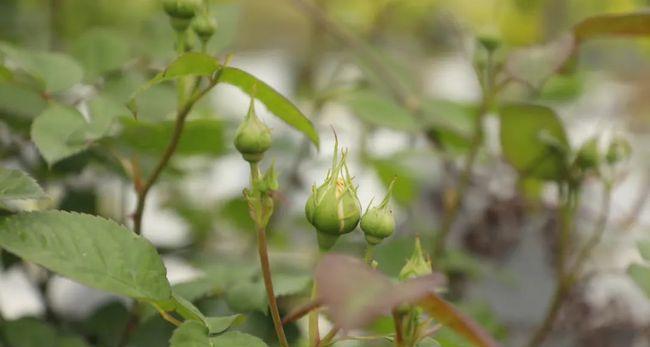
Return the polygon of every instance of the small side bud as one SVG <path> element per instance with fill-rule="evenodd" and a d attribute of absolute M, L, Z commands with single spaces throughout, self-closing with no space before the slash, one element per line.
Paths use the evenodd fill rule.
<path fill-rule="evenodd" d="M 407 262 L 400 272 L 399 277 L 400 280 L 403 281 L 414 278 L 428 275 L 432 273 L 432 266 L 431 262 L 429 258 L 425 256 L 421 246 L 420 238 L 416 237 L 414 249 L 411 258 L 407 260 Z"/>
<path fill-rule="evenodd" d="M 580 148 L 577 153 L 575 160 L 575 164 L 580 170 L 584 172 L 591 171 L 597 171 L 600 164 L 600 159 L 599 142 L 597 137 L 593 137 L 584 143 Z"/>
<path fill-rule="evenodd" d="M 217 28 L 217 23 L 215 19 L 207 13 L 203 13 L 195 17 L 192 23 L 192 29 L 203 43 L 207 43 L 214 34 Z"/>
<path fill-rule="evenodd" d="M 388 192 L 382 202 L 378 206 L 372 207 L 369 206 L 361 219 L 360 226 L 365 236 L 366 241 L 371 245 L 377 245 L 386 238 L 391 236 L 394 232 L 395 228 L 395 221 L 392 211 L 388 205 L 392 194 L 392 190 L 396 179 L 394 177 L 388 188 Z"/>
<path fill-rule="evenodd" d="M 629 158 L 632 152 L 632 148 L 629 142 L 625 138 L 621 137 L 617 137 L 612 140 L 609 146 L 606 153 L 605 158 L 608 164 L 613 165 L 621 161 L 623 161 Z"/>
<path fill-rule="evenodd" d="M 257 117 L 254 107 L 254 99 L 252 98 L 248 112 L 246 117 L 237 130 L 235 137 L 234 144 L 237 149 L 242 155 L 245 160 L 249 162 L 259 162 L 263 157 L 265 152 L 270 148 L 272 140 L 270 129 Z"/>

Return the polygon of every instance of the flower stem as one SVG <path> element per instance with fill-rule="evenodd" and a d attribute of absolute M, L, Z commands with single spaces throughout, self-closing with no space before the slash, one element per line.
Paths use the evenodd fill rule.
<path fill-rule="evenodd" d="M 317 309 L 310 311 L 308 319 L 309 321 L 309 347 L 318 347 L 320 342 L 319 319 L 319 314 Z M 317 288 L 315 282 L 312 287 L 312 291 L 311 296 L 312 300 L 316 300 L 317 296 Z"/>
<path fill-rule="evenodd" d="M 366 248 L 366 250 L 364 258 L 365 261 L 368 265 L 372 266 L 373 260 L 374 247 L 372 245 L 368 244 Z"/>
<path fill-rule="evenodd" d="M 268 298 L 269 306 L 274 326 L 279 342 L 282 347 L 289 347 L 283 327 L 278 308 L 277 301 L 274 292 L 270 266 L 267 249 L 266 230 L 262 227 L 258 227 L 258 251 L 260 259 L 260 263 L 264 282 Z"/>

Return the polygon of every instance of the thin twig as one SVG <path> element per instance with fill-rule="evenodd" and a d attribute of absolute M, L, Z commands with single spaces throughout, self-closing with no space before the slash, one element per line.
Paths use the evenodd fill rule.
<path fill-rule="evenodd" d="M 134 231 L 137 235 L 141 233 L 142 219 L 147 197 L 150 190 L 160 176 L 172 157 L 179 143 L 184 127 L 186 119 L 193 107 L 195 103 L 199 100 L 217 84 L 223 70 L 222 68 L 206 88 L 192 95 L 179 110 L 177 114 L 172 135 L 162 156 L 148 179 L 141 185 L 137 191 L 137 204 L 135 212 L 133 213 Z"/>
<path fill-rule="evenodd" d="M 340 330 L 340 328 L 336 326 L 335 326 L 331 328 L 331 329 L 323 338 L 316 347 L 323 347 L 328 346 L 333 343 L 332 342 Z"/>
<path fill-rule="evenodd" d="M 443 256 L 446 249 L 447 240 L 453 225 L 457 218 L 463 203 L 463 199 L 470 185 L 477 157 L 483 141 L 483 134 L 482 123 L 489 109 L 491 101 L 491 96 L 484 96 L 480 106 L 475 120 L 474 129 L 474 134 L 471 140 L 469 152 L 466 157 L 464 166 L 452 199 L 444 214 L 440 230 L 434 241 L 432 259 L 438 259 Z"/>
<path fill-rule="evenodd" d="M 291 323 L 303 317 L 312 311 L 317 309 L 321 307 L 322 303 L 316 300 L 314 300 L 290 313 L 282 320 L 283 325 Z"/>
<path fill-rule="evenodd" d="M 562 306 L 568 297 L 575 284 L 579 280 L 586 262 L 590 257 L 595 247 L 599 244 L 606 229 L 610 213 L 611 193 L 611 185 L 608 183 L 604 183 L 605 186 L 601 203 L 601 208 L 598 219 L 595 224 L 594 230 L 591 236 L 580 250 L 573 265 L 568 269 L 564 270 L 564 266 L 560 267 L 558 273 L 559 279 L 550 304 L 543 321 L 531 337 L 526 346 L 531 347 L 536 347 L 541 345 L 552 330 L 555 322 Z M 571 228 L 571 224 L 565 227 Z M 560 240 L 561 243 L 566 241 Z"/>

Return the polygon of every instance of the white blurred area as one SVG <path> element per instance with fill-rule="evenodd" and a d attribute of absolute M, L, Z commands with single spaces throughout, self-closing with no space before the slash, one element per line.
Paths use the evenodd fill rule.
<path fill-rule="evenodd" d="M 612 203 L 611 224 L 589 267 L 598 271 L 587 283 L 587 300 L 603 315 L 599 318 L 604 324 L 610 317 L 606 314 L 611 303 L 615 302 L 640 323 L 650 323 L 650 302 L 625 274 L 628 264 L 641 260 L 634 243 L 640 239 L 649 237 L 650 203 L 638 215 L 638 222 L 630 230 L 619 230 L 619 225 L 629 214 L 647 175 L 650 156 L 649 147 L 634 143 L 634 152 L 629 175 L 615 191 Z M 502 270 L 514 279 L 514 283 L 506 283 L 491 277 L 478 282 L 469 292 L 472 297 L 488 301 L 505 322 L 535 325 L 543 312 L 553 288 L 551 270 L 547 266 L 542 252 L 543 242 L 538 236 L 529 231 Z M 343 104 L 329 104 L 316 121 L 321 139 L 321 150 L 317 154 L 312 150 L 311 155 L 299 164 L 300 175 L 308 184 L 321 182 L 331 161 L 334 138 L 330 125 L 335 127 L 340 146 L 350 148 L 350 168 L 358 185 L 361 204 L 365 207 L 372 198 L 381 198 L 386 192 L 374 171 L 360 165 L 355 149 L 361 145 L 355 142 L 362 138 L 363 127 Z M 603 134 L 603 146 L 613 134 L 625 134 L 625 126 L 616 115 L 623 113 L 627 93 L 624 85 L 608 81 L 604 73 L 596 83 L 588 83 L 585 93 L 578 102 L 567 105 L 557 105 L 575 147 L 592 135 Z M 196 174 L 179 184 L 200 203 L 208 201 L 223 201 L 238 196 L 248 184 L 248 165 L 234 153 L 215 160 L 208 171 Z M 470 62 L 461 56 L 453 55 L 430 64 L 423 73 L 428 80 L 424 89 L 429 95 L 462 101 L 479 99 L 479 89 L 474 78 Z M 18 265 L 0 273 L 0 310 L 7 319 L 43 314 L 42 298 L 27 279 L 25 271 Z M 188 227 L 178 216 L 160 206 L 165 189 L 164 183 L 151 191 L 143 222 L 143 235 L 157 245 L 163 247 L 188 243 Z M 278 51 L 238 54 L 232 64 L 251 72 L 293 100 L 295 79 L 292 59 Z M 85 316 L 100 304 L 116 298 L 55 276 L 49 284 L 48 299 L 57 313 L 78 318 Z M 482 185 L 491 192 L 506 196 L 514 194 L 515 174 L 492 156 L 498 155 L 498 120 L 492 118 L 486 123 L 488 152 L 477 171 Z M 126 200 L 126 213 L 133 209 L 136 200 L 129 184 L 108 178 L 99 190 L 101 198 L 99 205 L 103 214 L 117 217 L 123 215 L 122 202 Z M 412 135 L 381 129 L 368 138 L 368 148 L 372 155 L 383 157 L 397 153 L 411 145 Z M 233 87 L 218 87 L 212 95 L 212 101 L 223 116 L 236 120 L 244 116 L 250 99 Z M 273 130 L 274 138 L 299 144 L 302 137 L 267 111 L 261 103 L 256 105 L 257 113 Z M 164 258 L 172 284 L 199 276 L 199 271 L 178 258 Z M 435 176 L 440 163 L 416 159 L 411 168 L 415 176 L 423 180 Z M 598 207 L 600 189 L 590 187 L 585 193 L 583 211 L 595 211 Z M 305 201 L 310 191 L 296 192 L 295 200 Z M 302 202 L 281 208 L 292 208 L 298 214 L 303 208 Z M 427 144 L 419 138 L 415 146 L 425 149 Z M 281 173 L 290 163 L 277 162 Z M 398 221 L 405 218 L 406 212 L 397 210 Z M 353 67 L 349 67 L 351 79 L 358 74 Z M 590 222 L 585 222 L 585 231 L 589 231 Z M 551 203 L 554 198 L 552 192 L 548 198 Z"/>

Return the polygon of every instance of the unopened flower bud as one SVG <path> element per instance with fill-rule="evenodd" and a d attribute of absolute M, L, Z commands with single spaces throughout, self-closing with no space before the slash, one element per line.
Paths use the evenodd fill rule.
<path fill-rule="evenodd" d="M 215 19 L 207 13 L 203 13 L 203 14 L 196 16 L 192 23 L 192 29 L 204 44 L 212 37 L 215 32 L 217 28 L 217 23 Z"/>
<path fill-rule="evenodd" d="M 360 226 L 365 236 L 367 242 L 371 245 L 379 244 L 382 240 L 392 235 L 395 229 L 395 220 L 392 211 L 388 205 L 391 197 L 395 179 L 393 179 L 390 184 L 386 195 L 382 202 L 377 206 L 368 208 L 362 217 L 360 222 Z"/>
<path fill-rule="evenodd" d="M 305 211 L 307 219 L 317 229 L 319 246 L 323 249 L 328 249 L 332 247 L 340 235 L 348 233 L 355 229 L 360 220 L 361 208 L 357 193 L 347 167 L 346 161 L 347 151 L 341 151 L 340 161 L 338 155 L 338 139 L 335 145 L 332 167 L 321 187 L 312 186 L 312 194 L 307 201 Z"/>
<path fill-rule="evenodd" d="M 632 149 L 630 144 L 625 138 L 617 137 L 613 139 L 608 148 L 605 157 L 606 161 L 611 165 L 615 164 L 619 162 L 627 159 L 631 154 Z"/>
<path fill-rule="evenodd" d="M 178 31 L 185 31 L 190 24 L 191 20 L 195 15 L 198 5 L 196 0 L 163 0 L 163 8 L 170 18 L 172 27 Z"/>
<path fill-rule="evenodd" d="M 251 99 L 250 106 L 246 118 L 239 127 L 236 133 L 234 143 L 236 148 L 242 155 L 245 160 L 251 162 L 258 162 L 262 159 L 265 152 L 270 148 L 272 140 L 270 130 L 256 115 L 254 107 L 254 99 Z"/>
<path fill-rule="evenodd" d="M 593 137 L 584 143 L 580 148 L 577 153 L 575 161 L 575 165 L 583 172 L 592 171 L 597 171 L 600 164 L 600 157 L 599 146 L 597 137 Z"/>
<path fill-rule="evenodd" d="M 432 265 L 430 259 L 424 255 L 419 237 L 416 237 L 414 250 L 412 255 L 405 265 L 401 270 L 399 275 L 399 279 L 403 281 L 414 278 L 428 275 L 432 273 Z"/>

